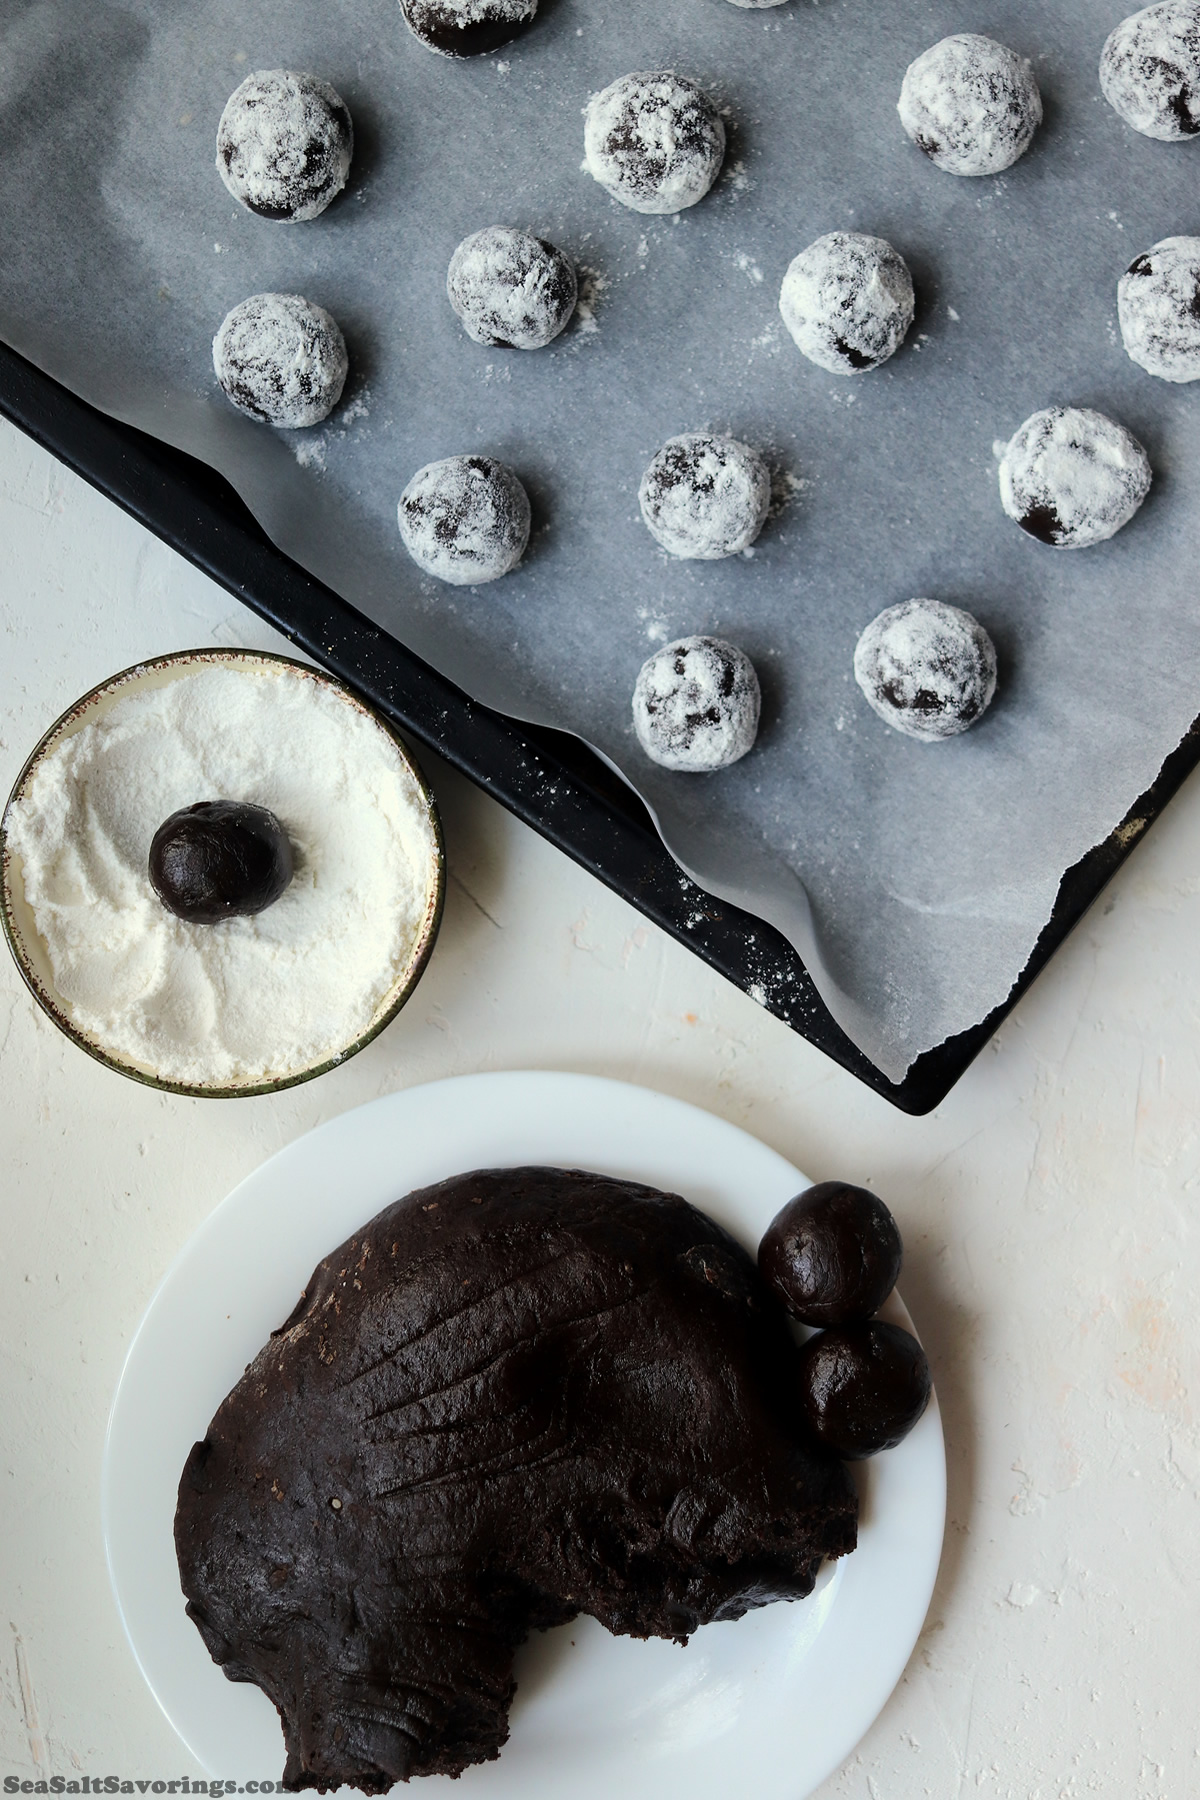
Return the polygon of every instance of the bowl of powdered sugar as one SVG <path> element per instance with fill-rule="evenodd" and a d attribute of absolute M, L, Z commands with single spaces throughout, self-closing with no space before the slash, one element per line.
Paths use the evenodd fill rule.
<path fill-rule="evenodd" d="M 408 751 L 376 715 L 324 673 L 272 654 L 197 650 L 163 657 L 118 674 L 76 703 L 45 735 L 18 778 L 0 826 L 0 897 L 4 930 L 22 975 L 41 1007 L 80 1047 L 122 1074 L 169 1091 L 215 1098 L 271 1092 L 320 1075 L 359 1051 L 393 1019 L 417 984 L 436 938 L 443 900 L 444 860 L 435 802 Z M 199 818 L 270 820 L 287 865 L 254 901 L 223 897 L 202 916 L 179 916 L 150 870 L 151 847 L 171 825 L 195 869 L 226 878 L 229 860 L 195 864 L 195 842 L 177 829 Z"/>

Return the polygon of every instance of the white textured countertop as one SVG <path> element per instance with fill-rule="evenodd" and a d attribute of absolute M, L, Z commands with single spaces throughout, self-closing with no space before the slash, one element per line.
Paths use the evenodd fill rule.
<path fill-rule="evenodd" d="M 1195 1625 L 1200 1597 L 1200 786 L 1185 790 L 951 1097 L 924 1121 L 896 1113 L 457 776 L 423 755 L 442 808 L 450 859 L 446 919 L 434 959 L 413 1001 L 381 1038 L 336 1073 L 278 1097 L 219 1104 L 164 1096 L 109 1073 L 77 1050 L 34 1008 L 9 958 L 0 958 L 0 1255 L 2 1508 L 0 1531 L 0 1777 L 176 1777 L 198 1773 L 144 1687 L 114 1611 L 100 1537 L 98 1482 L 106 1412 L 129 1338 L 162 1272 L 199 1222 L 244 1174 L 310 1127 L 384 1092 L 460 1072 L 530 1066 L 614 1075 L 685 1098 L 747 1128 L 819 1179 L 840 1176 L 875 1188 L 894 1208 L 906 1240 L 903 1292 L 931 1355 L 949 1446 L 949 1522 L 941 1575 L 924 1633 L 900 1688 L 851 1762 L 821 1790 L 822 1800 L 904 1800 L 972 1794 L 1027 1800 L 1200 1794 Z M 143 656 L 212 643 L 286 647 L 236 603 L 6 424 L 0 427 L 0 782 L 5 793 L 42 730 L 82 691 Z"/>

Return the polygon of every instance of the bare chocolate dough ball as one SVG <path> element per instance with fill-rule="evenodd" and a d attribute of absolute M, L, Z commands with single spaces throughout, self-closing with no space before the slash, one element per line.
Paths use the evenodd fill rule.
<path fill-rule="evenodd" d="M 927 1359 L 917 1339 L 900 1327 L 876 1320 L 866 1323 L 831 1328 L 810 1338 L 801 1350 L 802 1408 L 806 1421 L 817 1439 L 845 1460 L 861 1460 L 897 1445 L 913 1428 L 926 1410 L 933 1387 Z"/>
<path fill-rule="evenodd" d="M 839 1326 L 868 1320 L 881 1307 L 898 1280 L 902 1259 L 902 1240 L 894 1219 L 885 1204 L 869 1190 L 835 1180 L 815 1185 L 786 1204 L 776 1216 L 759 1244 L 758 1261 L 762 1278 L 796 1319 L 815 1327 Z"/>
<path fill-rule="evenodd" d="M 220 800 L 195 803 L 170 815 L 156 831 L 149 850 L 148 871 L 153 890 L 168 910 L 189 923 L 209 924 L 262 912 L 283 894 L 293 875 L 293 852 L 285 830 L 270 810 L 253 804 Z"/>

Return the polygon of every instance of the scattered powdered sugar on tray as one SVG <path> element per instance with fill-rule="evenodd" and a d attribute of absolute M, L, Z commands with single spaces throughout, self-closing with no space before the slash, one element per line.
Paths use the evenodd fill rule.
<path fill-rule="evenodd" d="M 412 956 L 436 875 L 436 841 L 424 798 L 399 751 L 377 721 L 325 682 L 281 666 L 268 673 L 200 664 L 159 687 L 133 687 L 47 754 L 8 817 L 9 844 L 21 861 L 25 897 L 49 956 L 55 987 L 75 1024 L 112 1054 L 166 1080 L 193 1085 L 271 1080 L 337 1057 L 367 1030 Z M 157 826 L 180 808 L 218 797 L 266 806 L 281 821 L 293 846 L 296 870 L 284 894 L 263 912 L 211 926 L 185 923 L 161 905 L 149 882 L 146 857 Z"/>

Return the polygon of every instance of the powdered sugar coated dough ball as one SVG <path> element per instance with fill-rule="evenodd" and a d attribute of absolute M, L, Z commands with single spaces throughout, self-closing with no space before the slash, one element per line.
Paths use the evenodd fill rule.
<path fill-rule="evenodd" d="M 353 130 L 350 112 L 336 90 L 313 75 L 279 70 L 254 72 L 229 96 L 217 132 L 216 166 L 227 189 L 246 209 L 275 222 L 300 222 L 317 217 L 346 185 L 353 152 Z"/>
<path fill-rule="evenodd" d="M 1200 134 L 1200 4 L 1195 0 L 1163 0 L 1121 21 L 1104 44 L 1100 64 L 1100 85 L 1107 100 L 1132 128 L 1154 139 L 1172 141 Z"/>
<path fill-rule="evenodd" d="M 1153 246 L 1150 251 L 1136 258 L 1118 285 L 1118 315 L 1124 345 L 1131 359 L 1156 377 L 1178 383 L 1200 379 L 1200 237 L 1170 237 Z"/>
<path fill-rule="evenodd" d="M 784 0 L 731 0 L 731 3 L 745 9 L 773 7 L 784 3 Z"/>
<path fill-rule="evenodd" d="M 644 521 L 657 542 L 674 557 L 714 561 L 744 551 L 756 540 L 765 521 L 770 503 L 770 474 L 760 455 L 736 439 L 702 434 L 682 434 L 664 444 L 645 471 L 639 489 L 639 503 Z"/>
<path fill-rule="evenodd" d="M 1031 63 L 1007 47 L 979 34 L 966 33 L 949 36 L 931 47 L 909 66 L 901 87 L 898 111 L 905 132 L 938 167 L 954 175 L 973 177 L 994 174 L 1010 167 L 1026 151 L 1043 117 L 1041 97 Z"/>
<path fill-rule="evenodd" d="M 652 760 L 670 770 L 696 773 L 711 772 L 731 765 L 753 748 L 762 704 L 758 680 L 750 659 L 738 647 L 710 636 L 689 636 L 660 648 L 642 665 L 633 695 L 633 723 L 641 747 Z"/>
<path fill-rule="evenodd" d="M 411 31 L 425 46 L 442 55 L 458 58 L 491 53 L 510 41 L 532 22 L 538 10 L 538 0 L 400 0 L 401 10 Z"/>
<path fill-rule="evenodd" d="M 967 730 L 982 714 L 993 699 L 997 677 L 996 652 L 988 633 L 969 612 L 931 599 L 914 599 L 886 609 L 867 626 L 858 641 L 854 658 L 855 679 L 874 711 L 897 731 L 925 743 L 943 740 Z"/>
<path fill-rule="evenodd" d="M 671 214 L 694 205 L 708 193 L 720 170 L 726 148 L 724 123 L 712 102 L 694 83 L 669 71 L 627 74 L 590 99 L 585 116 L 586 168 L 601 185 L 624 205 L 646 214 Z"/>
<path fill-rule="evenodd" d="M 528 233 L 501 227 L 488 227 L 466 238 L 455 251 L 448 269 L 447 292 L 452 306 L 473 341 L 495 347 L 534 349 L 548 345 L 566 326 L 576 306 L 578 281 L 571 261 L 552 245 Z"/>
<path fill-rule="evenodd" d="M 898 349 L 913 320 L 915 301 L 911 275 L 901 255 L 885 240 L 857 233 L 832 232 L 816 240 L 795 258 L 785 274 L 780 295 L 780 311 L 791 336 L 804 355 L 826 371 L 852 375 L 876 368 Z"/>
<path fill-rule="evenodd" d="M 1022 425 L 1006 447 L 999 468 L 1000 493 L 1005 512 L 1029 534 L 1050 545 L 1081 549 L 1106 540 L 1128 523 L 1147 496 L 1153 475 L 1144 449 L 1126 429 L 1104 415 L 1090 409 L 1052 408 L 1035 413 Z"/>
<path fill-rule="evenodd" d="M 340 399 L 348 371 L 347 347 L 337 323 L 326 310 L 299 295 L 267 293 L 251 296 L 228 312 L 213 342 L 213 364 L 219 383 L 232 404 L 256 420 L 289 429 L 309 427 L 325 419 Z"/>
<path fill-rule="evenodd" d="M 453 585 L 479 585 L 506 575 L 519 563 L 528 543 L 531 521 L 530 504 L 523 485 L 511 469 L 490 457 L 457 456 L 425 466 L 412 477 L 399 500 L 398 518 L 401 537 L 410 555 L 425 572 Z"/>

